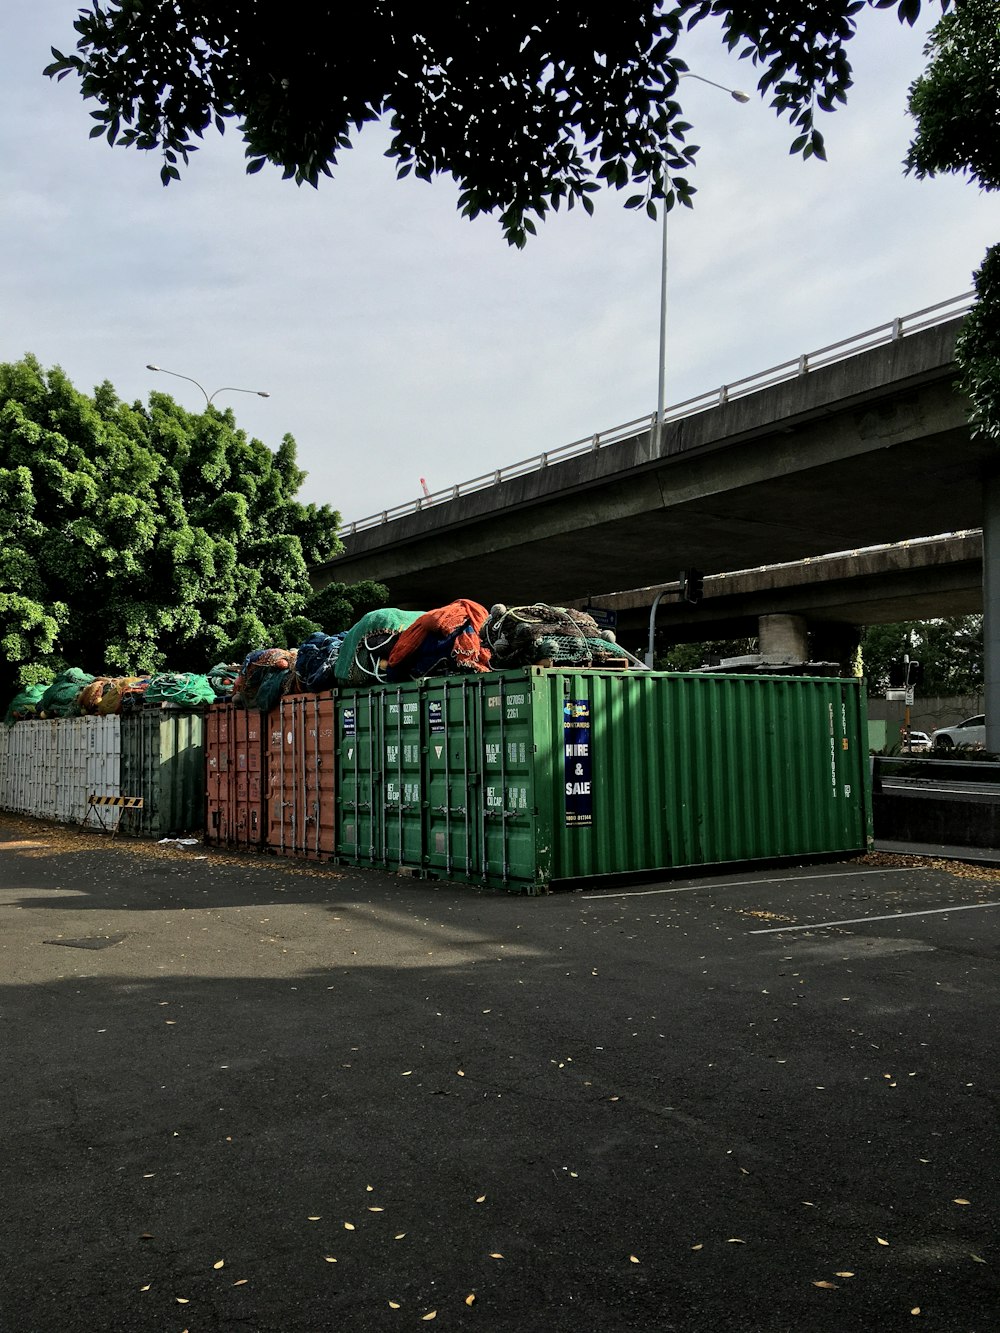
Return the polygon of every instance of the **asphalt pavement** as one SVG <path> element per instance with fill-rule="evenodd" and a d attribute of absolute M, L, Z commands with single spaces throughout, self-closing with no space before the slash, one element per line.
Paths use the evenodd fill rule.
<path fill-rule="evenodd" d="M 142 844 L 0 815 L 0 1068 L 5 1129 L 0 1164 L 2 1333 L 325 1333 L 425 1327 L 538 1332 L 799 1333 L 916 1329 L 992 1333 L 1000 1327 L 997 1052 L 1000 871 L 954 862 L 883 854 L 844 862 L 731 869 L 526 898 L 439 882 L 183 846 Z"/>

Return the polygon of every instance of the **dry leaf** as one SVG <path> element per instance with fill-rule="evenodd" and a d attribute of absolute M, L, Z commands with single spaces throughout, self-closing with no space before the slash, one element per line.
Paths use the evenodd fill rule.
<path fill-rule="evenodd" d="M 249 1279 L 241 1279 L 234 1282 L 233 1285 L 235 1287 L 248 1284 Z"/>
<path fill-rule="evenodd" d="M 321 1220 L 321 1216 L 317 1215 L 313 1215 L 315 1216 L 310 1216 L 306 1219 L 313 1222 Z"/>
<path fill-rule="evenodd" d="M 635 1264 L 639 1264 L 639 1259 L 634 1255 L 630 1255 L 629 1258 L 630 1262 Z"/>
<path fill-rule="evenodd" d="M 475 1201 L 478 1204 L 485 1202 L 487 1197 L 484 1193 L 484 1195 L 478 1196 Z"/>
<path fill-rule="evenodd" d="M 466 1076 L 465 1075 L 464 1071 L 460 1069 L 456 1071 L 457 1076 L 462 1077 Z"/>
<path fill-rule="evenodd" d="M 366 1192 L 374 1192 L 374 1187 L 369 1184 L 370 1185 L 366 1185 Z"/>
<path fill-rule="evenodd" d="M 489 1255 L 490 1258 L 495 1259 L 501 1259 L 505 1256 L 498 1252 L 494 1252 Z"/>
<path fill-rule="evenodd" d="M 465 1303 L 468 1307 L 475 1303 L 476 1297 L 474 1293 L 470 1293 L 465 1299 Z"/>
<path fill-rule="evenodd" d="M 422 1320 L 425 1321 L 434 1320 L 432 1319 L 436 1318 L 437 1311 L 433 1310 L 422 1316 Z"/>
<path fill-rule="evenodd" d="M 962 1198 L 956 1198 L 952 1201 L 958 1205 L 970 1206 L 970 1200 Z"/>
<path fill-rule="evenodd" d="M 910 1310 L 911 1315 L 919 1315 L 921 1312 L 920 1307 L 915 1307 Z"/>
<path fill-rule="evenodd" d="M 384 1208 L 375 1206 L 368 1207 L 368 1211 L 375 1213 L 380 1213 L 384 1211 Z"/>
<path fill-rule="evenodd" d="M 877 1243 L 882 1246 L 889 1246 L 889 1241 L 880 1237 L 876 1237 Z"/>
<path fill-rule="evenodd" d="M 987 1261 L 975 1254 L 970 1254 L 970 1256 L 974 1261 L 978 1263 L 985 1264 Z"/>
<path fill-rule="evenodd" d="M 819 1288 L 828 1289 L 837 1289 L 837 1285 L 825 1280 L 820 1280 L 818 1281 L 813 1281 L 812 1285 L 813 1285 Z"/>
<path fill-rule="evenodd" d="M 737 1243 L 742 1244 L 746 1243 L 743 1239 L 739 1238 L 728 1238 L 727 1243 Z"/>
<path fill-rule="evenodd" d="M 412 1070 L 408 1070 L 402 1072 L 401 1076 L 405 1077 L 411 1075 L 413 1071 Z"/>
<path fill-rule="evenodd" d="M 838 1271 L 835 1275 L 842 1278 L 850 1278 L 854 1276 L 854 1271 Z"/>
<path fill-rule="evenodd" d="M 389 1308 L 400 1309 L 401 1307 L 400 1303 L 395 1301 L 388 1301 Z"/>
<path fill-rule="evenodd" d="M 699 1243 L 691 1246 L 692 1251 L 697 1251 L 703 1248 L 703 1243 Z"/>
<path fill-rule="evenodd" d="M 139 1238 L 144 1240 L 153 1238 L 152 1233 L 141 1233 Z"/>
<path fill-rule="evenodd" d="M 332 1256 L 324 1256 L 326 1262 L 331 1263 L 336 1263 L 337 1259 Z"/>
<path fill-rule="evenodd" d="M 355 1225 L 350 1222 L 344 1222 L 344 1229 L 352 1231 L 356 1229 Z"/>
<path fill-rule="evenodd" d="M 140 1288 L 140 1291 L 143 1292 L 149 1291 L 151 1288 L 151 1284 L 148 1284 Z"/>
<path fill-rule="evenodd" d="M 183 1304 L 190 1303 L 188 1298 L 183 1298 L 177 1297 L 175 1299 L 176 1303 Z"/>
<path fill-rule="evenodd" d="M 616 1102 L 620 1099 L 619 1098 L 618 1096 L 613 1096 L 608 1099 L 612 1102 Z"/>
<path fill-rule="evenodd" d="M 221 1259 L 213 1264 L 213 1268 L 216 1270 L 222 1269 L 224 1266 L 224 1260 Z"/>
<path fill-rule="evenodd" d="M 399 1240 L 405 1237 L 406 1233 L 397 1233 L 394 1237 L 395 1240 Z"/>

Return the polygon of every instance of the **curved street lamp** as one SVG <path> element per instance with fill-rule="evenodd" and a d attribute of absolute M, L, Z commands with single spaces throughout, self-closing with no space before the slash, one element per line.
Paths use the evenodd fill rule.
<path fill-rule="evenodd" d="M 658 392 L 656 421 L 658 438 L 657 447 L 661 446 L 663 429 L 665 422 L 666 342 L 667 284 L 668 258 L 668 221 L 669 211 L 664 200 L 662 235 L 659 346 Z M 692 78 L 725 92 L 736 102 L 744 104 L 750 101 L 750 96 L 745 92 L 727 87 L 690 71 L 684 71 L 678 74 L 678 82 L 684 78 Z"/>
<path fill-rule="evenodd" d="M 210 396 L 198 381 L 188 376 L 168 370 L 155 364 L 147 363 L 146 368 L 152 372 L 163 373 L 184 379 L 196 385 L 203 394 L 206 401 L 206 407 L 210 406 L 214 398 L 219 394 L 225 392 L 240 392 L 253 394 L 265 398 L 271 397 L 269 392 L 231 386 L 226 386 L 216 389 Z"/>

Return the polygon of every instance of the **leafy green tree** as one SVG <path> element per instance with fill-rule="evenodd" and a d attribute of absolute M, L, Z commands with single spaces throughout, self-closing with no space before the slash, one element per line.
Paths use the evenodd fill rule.
<path fill-rule="evenodd" d="M 714 658 L 718 659 L 748 655 L 758 651 L 758 641 L 754 638 L 742 638 L 733 640 L 717 641 L 707 641 L 700 643 L 681 643 L 671 646 L 662 656 L 655 659 L 654 665 L 656 670 L 679 671 L 695 671 Z"/>
<path fill-rule="evenodd" d="M 74 54 L 54 50 L 49 76 L 79 75 L 83 97 L 96 102 L 91 136 L 161 152 L 163 184 L 177 178 L 206 131 L 236 120 L 252 173 L 269 161 L 298 183 L 315 184 L 331 172 L 364 124 L 387 117 L 393 133 L 389 151 L 400 176 L 450 175 L 459 183 L 459 209 L 468 217 L 497 212 L 509 243 L 521 246 L 549 210 L 580 203 L 589 213 L 598 184 L 639 187 L 626 204 L 656 212 L 656 200 L 689 204 L 694 191 L 686 175 L 696 155 L 676 92 L 685 63 L 673 53 L 681 31 L 712 17 L 722 22 L 725 42 L 762 70 L 757 87 L 793 125 L 792 153 L 824 156 L 816 114 L 844 101 L 853 79 L 846 49 L 864 7 L 896 8 L 900 19 L 913 24 L 922 0 L 677 0 L 633 0 L 567 5 L 555 0 L 509 0 L 505 5 L 469 4 L 468 0 L 432 5 L 359 4 L 348 12 L 331 0 L 314 0 L 306 12 L 291 12 L 283 0 L 87 0 L 74 25 L 79 36 Z"/>
<path fill-rule="evenodd" d="M 165 394 L 152 394 L 148 407 L 122 404 L 109 384 L 100 385 L 92 398 L 76 390 L 58 367 L 47 372 L 29 355 L 19 362 L 0 367 L 0 685 L 8 692 L 67 664 L 116 673 L 158 669 L 204 670 L 219 660 L 237 660 L 253 647 L 294 643 L 323 624 L 312 616 L 308 565 L 330 559 L 340 552 L 337 512 L 294 499 L 304 477 L 296 462 L 294 441 L 287 435 L 275 453 L 237 428 L 230 410 L 189 414 Z M 345 604 L 370 601 L 384 591 L 365 584 L 357 591 L 344 589 Z"/>
<path fill-rule="evenodd" d="M 902 622 L 894 624 L 869 626 L 863 632 L 861 646 L 864 674 L 871 692 L 881 694 L 889 687 L 891 666 L 907 656 L 920 662 L 923 673 L 919 690 L 924 697 L 948 697 L 980 693 L 983 688 L 983 618 L 980 614 L 922 622 Z"/>
<path fill-rule="evenodd" d="M 932 32 L 925 50 L 930 59 L 926 71 L 910 88 L 909 108 L 918 125 L 905 162 L 906 170 L 921 178 L 944 173 L 963 174 L 989 192 L 1000 188 L 1000 15 L 996 0 L 958 0 L 954 10 L 944 15 Z M 977 302 L 964 324 L 956 349 L 962 387 L 972 402 L 971 420 L 974 430 L 1000 438 L 1000 246 L 992 246 L 974 277 Z"/>

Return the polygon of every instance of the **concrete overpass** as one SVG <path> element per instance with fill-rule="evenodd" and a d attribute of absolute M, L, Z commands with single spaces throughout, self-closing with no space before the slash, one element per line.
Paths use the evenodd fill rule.
<path fill-rule="evenodd" d="M 964 296 L 772 369 L 673 409 L 665 423 L 637 421 L 354 524 L 344 530 L 345 555 L 313 571 L 314 586 L 372 578 L 389 585 L 392 602 L 403 607 L 434 607 L 461 595 L 485 603 L 567 602 L 585 593 L 596 602 L 624 588 L 648 588 L 693 565 L 709 576 L 952 532 L 983 529 L 983 596 L 988 747 L 1000 751 L 1000 551 L 1000 469 L 995 442 L 968 429 L 967 406 L 956 388 L 955 341 L 970 299 Z M 954 596 L 937 613 L 958 613 Z"/>
<path fill-rule="evenodd" d="M 983 478 L 995 452 L 991 442 L 970 436 L 965 403 L 955 389 L 954 348 L 960 317 L 906 327 L 898 320 L 859 351 L 832 349 L 777 369 L 787 376 L 756 389 L 751 380 L 713 394 L 713 403 L 658 428 L 648 421 L 611 440 L 601 437 L 546 455 L 345 529 L 345 555 L 313 571 L 315 585 L 374 578 L 388 585 L 395 605 L 426 607 L 464 595 L 485 603 L 556 602 L 653 585 L 692 565 L 708 575 L 983 526 Z"/>
<path fill-rule="evenodd" d="M 980 530 L 823 556 L 803 561 L 704 577 L 704 599 L 695 607 L 671 595 L 672 583 L 571 601 L 567 604 L 584 610 L 589 603 L 615 613 L 621 638 L 632 647 L 636 635 L 645 636 L 652 602 L 659 591 L 666 590 L 658 609 L 656 625 L 666 643 L 756 636 L 761 616 L 796 615 L 806 618 L 811 627 L 851 627 L 983 612 L 983 542 Z"/>

